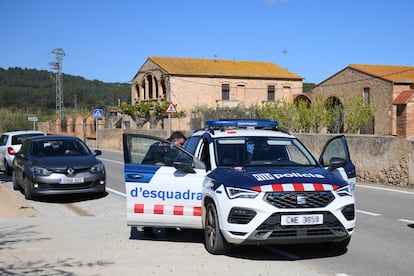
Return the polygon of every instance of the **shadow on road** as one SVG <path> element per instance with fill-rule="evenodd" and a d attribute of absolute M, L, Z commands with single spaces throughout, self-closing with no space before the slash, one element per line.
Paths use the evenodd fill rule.
<path fill-rule="evenodd" d="M 0 172 L 0 181 L 3 182 L 11 182 L 12 180 L 12 176 L 10 175 L 5 174 L 4 172 Z"/>
<path fill-rule="evenodd" d="M 35 225 L 30 225 L 19 227 L 8 226 L 2 225 L 0 228 L 0 251 L 6 249 L 13 249 L 15 244 L 22 243 L 28 244 L 32 242 L 42 241 L 50 239 L 48 238 L 40 237 L 39 232 L 35 231 Z"/>
<path fill-rule="evenodd" d="M 97 194 L 77 194 L 57 195 L 47 195 L 49 196 L 37 197 L 33 199 L 40 202 L 53 203 L 73 203 L 85 201 L 94 200 L 106 197 L 108 194 L 106 191 L 105 193 Z"/>
<path fill-rule="evenodd" d="M 322 258 L 338 256 L 345 254 L 348 250 L 339 250 L 318 244 L 300 244 L 298 245 L 288 245 L 268 246 L 270 245 L 256 246 L 247 245 L 241 246 L 234 246 L 228 254 L 225 255 L 239 259 L 258 260 L 293 261 L 307 259 Z M 130 240 L 151 240 L 155 242 L 160 241 L 199 243 L 203 243 L 203 230 L 185 229 L 179 230 L 175 229 L 146 227 L 142 229 L 138 229 L 137 227 L 131 227 Z"/>
<path fill-rule="evenodd" d="M 131 227 L 130 240 L 153 240 L 154 242 L 159 241 L 182 242 L 199 243 L 203 243 L 203 234 L 202 230 L 192 229 L 187 229 L 165 228 L 158 228 L 146 227 L 140 231 L 137 227 Z"/>
<path fill-rule="evenodd" d="M 72 269 L 81 268 L 93 269 L 92 268 L 109 266 L 115 264 L 112 262 L 102 261 L 86 262 L 78 260 L 75 260 L 71 258 L 59 260 L 53 263 L 41 260 L 26 262 L 19 262 L 15 264 L 7 264 L 1 261 L 0 262 L 0 275 L 50 275 L 69 276 L 80 275 L 66 270 Z"/>
<path fill-rule="evenodd" d="M 229 256 L 237 258 L 253 260 L 264 260 L 293 261 L 309 259 L 322 258 L 338 256 L 345 254 L 348 250 L 340 250 L 334 249 L 324 246 L 320 244 L 300 244 L 296 245 L 278 245 L 268 246 L 270 245 L 262 246 L 237 246 L 232 248 L 228 255 Z"/>

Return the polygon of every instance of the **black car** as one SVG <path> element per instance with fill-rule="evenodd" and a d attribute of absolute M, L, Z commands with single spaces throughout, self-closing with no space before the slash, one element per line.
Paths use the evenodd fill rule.
<path fill-rule="evenodd" d="M 91 151 L 85 143 L 77 137 L 72 136 L 49 135 L 51 136 L 39 136 L 26 139 L 23 143 L 13 162 L 13 188 L 16 190 L 23 188 L 26 200 L 36 196 L 67 194 L 93 193 L 102 194 L 105 192 L 106 184 L 106 177 L 104 165 L 96 156 L 101 154 L 100 150 Z"/>

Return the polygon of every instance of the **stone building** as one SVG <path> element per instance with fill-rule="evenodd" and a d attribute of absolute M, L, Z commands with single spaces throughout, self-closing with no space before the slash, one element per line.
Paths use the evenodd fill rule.
<path fill-rule="evenodd" d="M 396 108 L 397 115 L 396 128 L 396 134 L 399 136 L 409 137 L 413 137 L 414 135 L 414 89 L 412 89 L 403 91 L 394 99 L 393 104 Z"/>
<path fill-rule="evenodd" d="M 173 129 L 191 129 L 190 119 L 192 111 L 199 107 L 215 108 L 220 107 L 235 107 L 241 105 L 247 107 L 265 102 L 281 100 L 292 101 L 302 94 L 302 84 L 303 78 L 296 74 L 280 67 L 270 62 L 258 62 L 212 59 L 163 57 L 151 56 L 145 62 L 134 77 L 132 81 L 131 96 L 132 104 L 137 104 L 141 102 L 164 103 L 173 103 L 177 111 L 185 111 L 186 118 L 173 118 L 171 124 Z"/>
<path fill-rule="evenodd" d="M 412 94 L 408 96 L 403 96 L 403 91 L 407 91 L 413 88 L 414 78 L 414 66 L 397 66 L 375 65 L 351 64 L 350 65 L 322 82 L 312 89 L 312 95 L 322 95 L 327 99 L 332 99 L 339 104 L 343 103 L 346 97 L 362 97 L 367 105 L 372 105 L 376 111 L 373 121 L 368 125 L 361 129 L 361 134 L 400 135 L 407 137 L 414 136 L 413 122 L 414 118 L 414 108 Z"/>

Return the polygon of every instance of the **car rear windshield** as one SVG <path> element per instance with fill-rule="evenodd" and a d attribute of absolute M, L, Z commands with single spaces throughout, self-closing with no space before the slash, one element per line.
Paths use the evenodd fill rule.
<path fill-rule="evenodd" d="M 218 166 L 284 166 L 295 165 L 314 166 L 318 164 L 315 159 L 305 147 L 295 139 L 289 138 L 267 137 L 233 137 L 231 138 L 220 138 L 215 140 L 215 144 L 217 161 Z"/>
<path fill-rule="evenodd" d="M 32 144 L 30 149 L 30 153 L 32 156 L 45 157 L 70 156 L 83 156 L 91 154 L 90 150 L 88 148 L 84 143 L 79 140 L 34 140 Z"/>
<path fill-rule="evenodd" d="M 30 137 L 42 135 L 41 133 L 29 133 L 31 134 L 26 134 L 16 135 L 12 136 L 12 139 L 11 144 L 14 145 L 21 145 L 25 139 L 29 138 Z"/>

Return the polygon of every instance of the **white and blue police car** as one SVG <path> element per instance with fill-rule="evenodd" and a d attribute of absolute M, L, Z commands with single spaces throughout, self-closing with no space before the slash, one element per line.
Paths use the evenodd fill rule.
<path fill-rule="evenodd" d="M 345 249 L 348 245 L 355 228 L 355 210 L 354 191 L 356 175 L 355 168 L 351 161 L 347 143 L 343 135 L 333 137 L 326 144 L 318 161 L 294 135 L 279 130 L 277 122 L 264 120 L 216 120 L 206 122 L 206 127 L 191 134 L 182 149 L 166 140 L 146 135 L 132 134 L 124 134 L 123 139 L 125 167 L 124 171 L 127 199 L 127 225 L 135 227 L 176 228 L 204 229 L 205 248 L 212 254 L 225 254 L 234 245 L 323 243 L 338 249 Z"/>

